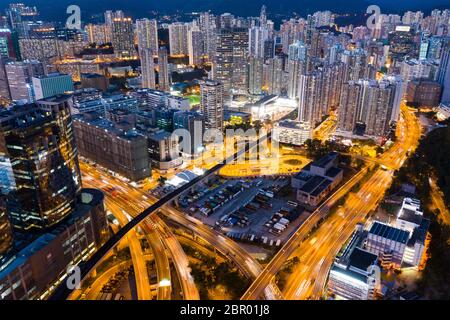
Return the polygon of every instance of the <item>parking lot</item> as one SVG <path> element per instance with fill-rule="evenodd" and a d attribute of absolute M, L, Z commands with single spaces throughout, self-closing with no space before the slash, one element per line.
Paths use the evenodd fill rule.
<path fill-rule="evenodd" d="M 281 246 L 306 218 L 309 213 L 305 212 L 295 201 L 294 196 L 283 187 L 290 184 L 290 177 L 276 177 L 274 178 L 262 178 L 249 180 L 235 179 L 219 179 L 182 199 L 180 203 L 186 213 L 194 216 L 206 224 L 237 240 L 270 246 Z"/>

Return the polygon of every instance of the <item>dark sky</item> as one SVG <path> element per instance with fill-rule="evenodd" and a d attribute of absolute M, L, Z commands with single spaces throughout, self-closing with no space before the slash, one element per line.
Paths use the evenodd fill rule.
<path fill-rule="evenodd" d="M 328 9 L 335 12 L 363 13 L 369 4 L 379 4 L 383 12 L 400 12 L 420 9 L 424 11 L 429 11 L 434 8 L 450 8 L 450 0 L 349 0 L 345 1 L 335 0 L 249 0 L 245 1 L 239 0 L 124 0 L 15 0 L 0 0 L 0 8 L 4 8 L 11 2 L 23 2 L 28 5 L 36 5 L 40 10 L 42 19 L 64 21 L 67 16 L 65 12 L 68 5 L 77 3 L 81 8 L 82 18 L 85 22 L 92 15 L 101 13 L 108 9 L 122 9 L 134 18 L 145 16 L 151 11 L 155 10 L 164 13 L 173 13 L 179 10 L 186 12 L 210 10 L 216 13 L 228 12 L 243 16 L 257 16 L 262 3 L 266 4 L 269 13 L 279 13 L 288 15 L 294 12 L 298 13 L 302 16 L 315 11 Z"/>

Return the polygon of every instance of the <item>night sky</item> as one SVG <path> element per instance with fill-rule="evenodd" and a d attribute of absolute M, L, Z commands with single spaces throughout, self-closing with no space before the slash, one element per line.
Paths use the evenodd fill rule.
<path fill-rule="evenodd" d="M 269 14 L 277 14 L 290 15 L 294 12 L 304 16 L 319 10 L 329 10 L 340 13 L 363 13 L 370 4 L 379 4 L 383 12 L 391 12 L 396 13 L 408 10 L 422 10 L 427 12 L 434 8 L 450 8 L 450 0 L 376 0 L 353 0 L 349 1 L 329 0 L 252 0 L 248 1 L 236 0 L 152 0 L 78 0 L 32 0 L 26 1 L 0 0 L 0 8 L 4 9 L 10 2 L 23 2 L 28 5 L 35 5 L 40 9 L 41 19 L 47 20 L 64 21 L 66 16 L 65 10 L 69 4 L 78 4 L 81 8 L 83 21 L 90 20 L 91 16 L 102 13 L 109 9 L 121 9 L 134 18 L 146 16 L 153 10 L 163 13 L 173 13 L 179 10 L 186 12 L 210 10 L 215 13 L 229 12 L 236 15 L 245 16 L 259 16 L 259 10 L 262 4 L 266 4 Z"/>

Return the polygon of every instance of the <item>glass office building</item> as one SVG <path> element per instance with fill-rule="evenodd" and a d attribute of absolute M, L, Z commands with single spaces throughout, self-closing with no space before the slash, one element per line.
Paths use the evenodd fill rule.
<path fill-rule="evenodd" d="M 27 230 L 31 228 L 47 228 L 59 222 L 71 213 L 75 204 L 77 195 L 81 187 L 81 179 L 77 156 L 77 151 L 70 112 L 71 100 L 69 96 L 57 96 L 40 101 L 38 104 L 33 104 L 17 107 L 0 112 L 0 155 L 10 158 L 16 189 L 9 194 L 8 207 L 10 214 L 11 222 L 16 229 Z"/>

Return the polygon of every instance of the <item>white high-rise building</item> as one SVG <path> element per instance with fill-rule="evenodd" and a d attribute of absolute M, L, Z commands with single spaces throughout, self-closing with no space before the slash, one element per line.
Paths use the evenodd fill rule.
<path fill-rule="evenodd" d="M 177 22 L 169 25 L 169 37 L 170 51 L 171 55 L 189 55 L 188 42 L 188 34 L 190 25 L 186 23 L 181 23 Z"/>
<path fill-rule="evenodd" d="M 161 47 L 158 51 L 158 86 L 159 90 L 165 91 L 169 91 L 170 89 L 171 81 L 169 72 L 168 57 L 167 49 L 165 47 Z"/>
<path fill-rule="evenodd" d="M 200 65 L 202 62 L 202 58 L 204 51 L 204 46 L 203 42 L 204 38 L 202 33 L 200 29 L 197 25 L 195 25 L 189 30 L 188 34 L 189 64 L 192 65 Z"/>
<path fill-rule="evenodd" d="M 267 28 L 266 27 L 262 27 L 254 26 L 256 27 L 251 27 L 249 30 L 249 34 L 248 49 L 249 55 L 262 58 L 264 57 L 264 46 L 265 42 L 269 37 L 269 33 Z"/>
<path fill-rule="evenodd" d="M 203 35 L 204 53 L 208 56 L 208 60 L 211 62 L 214 58 L 216 53 L 216 49 L 217 43 L 216 45 L 217 30 L 215 21 L 213 15 L 208 12 L 200 14 L 199 23 L 200 29 Z"/>
<path fill-rule="evenodd" d="M 11 96 L 11 100 L 21 101 L 29 103 L 34 101 L 35 98 L 32 83 L 32 77 L 36 77 L 44 75 L 44 69 L 43 65 L 39 61 L 33 60 L 26 60 L 22 62 L 10 62 L 5 65 L 5 70 L 9 85 L 9 89 Z"/>
<path fill-rule="evenodd" d="M 280 95 L 282 92 L 282 90 L 285 86 L 283 82 L 284 71 L 283 70 L 283 60 L 280 56 L 267 60 L 268 66 L 267 70 L 268 74 L 268 93 L 271 94 Z"/>
<path fill-rule="evenodd" d="M 263 78 L 263 68 L 264 64 L 263 62 L 263 58 L 259 57 L 250 56 L 248 64 L 248 90 L 250 94 L 254 95 L 258 95 L 262 94 Z"/>
<path fill-rule="evenodd" d="M 446 103 L 450 102 L 450 45 L 448 45 L 443 51 L 440 62 L 437 78 L 439 83 L 442 87 L 443 88 L 443 92 L 441 101 L 442 103 Z"/>
<path fill-rule="evenodd" d="M 307 48 L 305 44 L 300 41 L 296 41 L 296 42 L 289 46 L 289 52 L 287 66 L 287 70 L 289 74 L 288 85 L 288 97 L 292 99 L 297 98 L 299 94 L 298 90 L 299 86 L 299 77 L 306 72 L 307 54 Z"/>
<path fill-rule="evenodd" d="M 154 56 L 154 51 L 150 48 L 146 48 L 139 50 L 140 54 L 141 65 L 142 83 L 142 88 L 156 89 L 155 76 L 155 70 L 154 59 L 153 54 Z"/>
<path fill-rule="evenodd" d="M 134 43 L 134 38 L 133 23 L 131 18 L 114 18 L 112 22 L 112 40 L 115 56 L 123 58 L 128 58 L 135 57 L 136 55 Z"/>
<path fill-rule="evenodd" d="M 140 19 L 136 20 L 136 31 L 139 51 L 146 49 L 150 49 L 153 55 L 156 55 L 158 51 L 158 34 L 157 21 L 148 19 Z"/>
<path fill-rule="evenodd" d="M 223 100 L 224 90 L 223 85 L 219 82 L 211 80 L 200 81 L 201 106 L 201 110 L 204 116 L 206 129 L 216 129 L 222 132 L 223 128 Z"/>
<path fill-rule="evenodd" d="M 323 115 L 322 104 L 323 93 L 322 90 L 323 86 L 322 85 L 323 78 L 322 77 L 322 73 L 317 71 L 312 73 L 300 75 L 298 83 L 299 113 L 299 121 L 309 124 L 313 129 L 315 125 L 321 121 Z"/>

